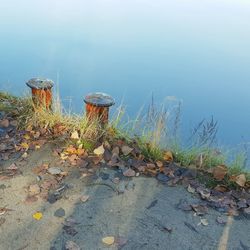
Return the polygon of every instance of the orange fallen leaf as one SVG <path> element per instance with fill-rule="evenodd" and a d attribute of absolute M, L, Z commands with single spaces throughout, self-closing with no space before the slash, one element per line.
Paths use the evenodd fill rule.
<path fill-rule="evenodd" d="M 164 154 L 163 159 L 166 161 L 172 162 L 173 160 L 173 155 L 171 151 L 166 151 Z"/>

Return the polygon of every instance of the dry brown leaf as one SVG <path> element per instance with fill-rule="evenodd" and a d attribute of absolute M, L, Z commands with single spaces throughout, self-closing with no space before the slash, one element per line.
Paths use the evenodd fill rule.
<path fill-rule="evenodd" d="M 226 186 L 222 185 L 218 185 L 213 189 L 219 192 L 226 192 L 228 189 Z"/>
<path fill-rule="evenodd" d="M 17 170 L 18 168 L 15 163 L 13 163 L 8 167 L 6 168 L 9 170 Z"/>
<path fill-rule="evenodd" d="M 165 152 L 164 153 L 163 159 L 166 161 L 171 162 L 173 161 L 173 155 L 171 151 L 167 151 Z"/>
<path fill-rule="evenodd" d="M 104 154 L 105 150 L 103 145 L 102 145 L 98 147 L 94 150 L 94 154 L 98 155 L 99 156 Z"/>
<path fill-rule="evenodd" d="M 71 135 L 71 139 L 79 140 L 77 139 L 79 139 L 79 135 L 77 131 L 74 131 Z"/>
<path fill-rule="evenodd" d="M 122 153 L 126 156 L 130 154 L 133 150 L 134 149 L 130 147 L 125 145 L 126 146 L 122 146 L 121 151 L 122 149 Z"/>
<path fill-rule="evenodd" d="M 112 153 L 113 154 L 117 155 L 118 156 L 120 152 L 119 147 L 117 146 L 113 148 Z"/>
<path fill-rule="evenodd" d="M 187 189 L 188 192 L 191 193 L 195 193 L 195 188 L 193 188 L 190 184 Z"/>
<path fill-rule="evenodd" d="M 237 176 L 236 175 L 236 180 L 235 181 L 240 187 L 244 187 L 246 183 L 246 178 L 245 174 L 241 174 Z"/>
<path fill-rule="evenodd" d="M 213 169 L 213 176 L 216 180 L 220 181 L 224 179 L 225 175 L 227 174 L 228 168 L 224 165 L 219 165 Z"/>

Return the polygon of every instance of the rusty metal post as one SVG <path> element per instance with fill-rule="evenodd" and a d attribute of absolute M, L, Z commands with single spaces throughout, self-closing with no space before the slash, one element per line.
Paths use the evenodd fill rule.
<path fill-rule="evenodd" d="M 54 84 L 52 80 L 41 78 L 32 78 L 32 79 L 25 83 L 31 88 L 32 93 L 32 97 L 34 105 L 36 109 L 42 108 L 51 109 L 52 103 L 52 90 L 51 90 Z"/>
<path fill-rule="evenodd" d="M 114 99 L 110 96 L 104 93 L 96 92 L 97 93 L 92 93 L 87 95 L 84 100 L 84 101 L 86 104 L 86 113 L 87 117 L 91 120 L 99 119 L 102 124 L 105 125 L 108 123 L 109 115 L 109 107 L 110 107 L 115 104 Z"/>

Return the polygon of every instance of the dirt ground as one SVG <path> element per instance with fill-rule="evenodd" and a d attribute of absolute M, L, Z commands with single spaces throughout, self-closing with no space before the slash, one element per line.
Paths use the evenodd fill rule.
<path fill-rule="evenodd" d="M 51 249 L 55 250 L 68 249 L 96 250 L 101 249 L 126 249 L 130 250 L 143 249 L 148 250 L 165 249 L 241 249 L 245 250 L 250 249 L 250 222 L 248 217 L 240 215 L 236 217 L 224 216 L 211 208 L 205 216 L 199 216 L 192 211 L 183 211 L 179 205 L 183 202 L 191 203 L 200 202 L 199 198 L 194 194 L 189 193 L 183 186 L 169 187 L 160 183 L 154 178 L 141 177 L 122 178 L 119 171 L 104 166 L 97 170 L 97 174 L 87 177 L 82 177 L 77 168 L 71 168 L 68 176 L 64 179 L 60 199 L 47 201 L 39 197 L 37 201 L 27 201 L 27 186 L 41 182 L 37 175 L 32 172 L 32 168 L 47 162 L 52 166 L 63 168 L 53 158 L 51 145 L 46 145 L 39 150 L 31 153 L 25 161 L 15 162 L 23 173 L 10 179 L 0 181 L 0 207 L 5 207 L 12 210 L 0 214 L 0 250 L 41 250 Z M 106 245 L 101 240 L 107 236 L 115 236 L 116 242 L 110 246 Z M 66 247 L 68 241 L 74 241 L 80 248 L 72 248 Z M 43 217 L 39 220 L 35 220 L 32 215 L 37 212 L 41 212 Z M 9 166 L 14 160 L 1 162 L 1 167 Z M 225 224 L 216 222 L 221 215 L 225 220 Z M 116 183 L 112 180 L 116 177 L 121 177 L 120 181 Z M 81 199 L 88 197 L 87 202 Z"/>

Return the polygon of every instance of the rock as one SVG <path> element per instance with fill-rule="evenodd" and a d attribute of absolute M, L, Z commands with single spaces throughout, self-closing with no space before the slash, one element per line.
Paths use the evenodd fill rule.
<path fill-rule="evenodd" d="M 121 182 L 119 183 L 117 188 L 119 193 L 124 193 L 125 191 L 126 186 L 124 182 Z"/>
<path fill-rule="evenodd" d="M 32 195 L 36 195 L 40 193 L 41 189 L 40 191 L 40 188 L 38 184 L 32 184 L 34 185 L 30 185 L 29 188 L 29 193 L 32 197 Z"/>
<path fill-rule="evenodd" d="M 10 122 L 10 125 L 14 127 L 17 127 L 18 124 L 16 120 L 14 120 Z"/>
<path fill-rule="evenodd" d="M 68 250 L 82 250 L 80 248 L 75 242 L 71 241 L 67 241 L 65 245 L 65 249 Z"/>
<path fill-rule="evenodd" d="M 65 216 L 65 210 L 62 208 L 60 208 L 56 210 L 54 214 L 55 217 L 60 217 L 58 218 L 63 217 Z"/>
<path fill-rule="evenodd" d="M 52 204 L 56 202 L 60 197 L 57 195 L 53 193 L 51 194 L 49 194 L 47 200 L 50 204 Z"/>
<path fill-rule="evenodd" d="M 161 173 L 159 173 L 156 177 L 157 180 L 163 183 L 167 183 L 170 179 L 171 178 Z"/>
<path fill-rule="evenodd" d="M 136 173 L 135 172 L 135 171 L 129 168 L 130 169 L 125 170 L 123 173 L 124 176 L 129 177 L 134 177 Z"/>
<path fill-rule="evenodd" d="M 102 172 L 100 172 L 99 177 L 101 177 L 102 180 L 108 180 L 110 176 L 109 174 Z"/>
<path fill-rule="evenodd" d="M 129 181 L 126 186 L 126 189 L 129 190 L 134 190 L 135 186 L 135 183 L 131 181 Z"/>
<path fill-rule="evenodd" d="M 48 173 L 53 175 L 57 175 L 61 173 L 61 169 L 56 167 L 52 167 L 48 169 Z"/>
<path fill-rule="evenodd" d="M 4 127 L 5 128 L 9 127 L 10 123 L 8 119 L 4 119 L 0 121 L 0 127 Z"/>

